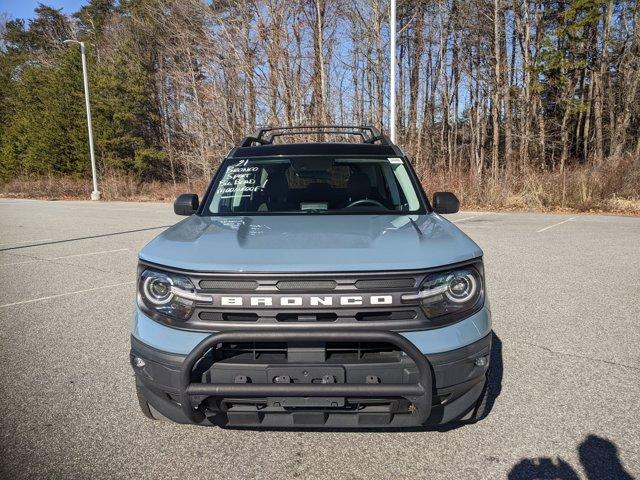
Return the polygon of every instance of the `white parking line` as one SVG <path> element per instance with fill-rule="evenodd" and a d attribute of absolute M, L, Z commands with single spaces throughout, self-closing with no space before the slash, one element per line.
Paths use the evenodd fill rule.
<path fill-rule="evenodd" d="M 85 253 L 69 255 L 51 258 L 48 260 L 57 260 L 67 258 L 96 255 L 101 254 L 118 252 L 122 251 L 126 251 L 129 249 L 127 248 L 122 248 L 120 249 L 110 250 L 94 252 Z"/>
<path fill-rule="evenodd" d="M 77 294 L 85 293 L 99 290 L 109 288 L 121 286 L 126 285 L 131 285 L 135 283 L 134 281 L 129 281 L 131 282 L 126 282 L 115 284 L 106 285 L 89 289 L 65 293 L 49 296 L 32 299 L 0 305 L 0 308 L 20 305 L 62 297 Z"/>
<path fill-rule="evenodd" d="M 26 205 L 30 204 L 49 203 L 53 203 L 53 201 L 42 200 L 32 199 L 11 199 L 4 197 L 3 196 L 3 200 L 0 200 L 0 205 L 10 205 L 15 204 Z"/>
<path fill-rule="evenodd" d="M 27 243 L 38 242 L 50 241 L 54 239 L 48 238 L 45 239 L 37 239 L 24 241 L 1 243 L 0 246 L 15 245 L 19 245 Z"/>
<path fill-rule="evenodd" d="M 4 202 L 0 201 L 0 206 L 5 205 L 13 205 L 17 204 L 24 205 L 36 205 L 39 207 L 59 207 L 57 206 L 68 207 L 74 209 L 87 209 L 107 211 L 131 211 L 165 213 L 167 207 L 171 207 L 171 203 L 144 203 L 133 206 L 114 206 L 107 203 L 103 204 L 81 204 L 61 201 L 61 202 L 31 200 L 22 202 L 14 201 Z"/>
<path fill-rule="evenodd" d="M 128 251 L 128 248 L 124 248 L 120 249 L 102 251 L 76 254 L 62 256 L 49 258 L 40 258 L 26 261 L 10 263 L 0 264 L 0 267 L 5 266 L 19 265 L 26 264 L 35 263 L 43 261 L 48 261 L 87 256 L 119 252 L 124 251 Z"/>
<path fill-rule="evenodd" d="M 537 231 L 536 233 L 540 233 L 547 230 L 563 224 L 571 221 L 575 220 L 575 216 L 560 222 L 543 228 Z"/>
<path fill-rule="evenodd" d="M 460 219 L 452 220 L 452 223 L 457 223 L 472 219 L 482 216 L 486 215 L 488 213 L 481 213 L 476 215 L 468 217 L 467 217 Z"/>

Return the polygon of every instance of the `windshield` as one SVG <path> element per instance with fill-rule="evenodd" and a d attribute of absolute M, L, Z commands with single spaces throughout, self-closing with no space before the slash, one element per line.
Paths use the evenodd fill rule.
<path fill-rule="evenodd" d="M 262 158 L 225 160 L 217 176 L 205 212 L 211 214 L 258 214 L 281 213 L 293 214 L 336 213 L 420 213 L 423 209 L 418 191 L 407 166 L 402 158 L 341 158 L 333 157 L 305 156 L 289 158 Z"/>

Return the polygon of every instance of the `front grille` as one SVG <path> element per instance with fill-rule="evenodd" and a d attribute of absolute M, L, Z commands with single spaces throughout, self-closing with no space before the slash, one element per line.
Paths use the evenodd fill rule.
<path fill-rule="evenodd" d="M 319 291 L 334 290 L 337 284 L 334 280 L 316 280 L 308 281 L 298 280 L 296 281 L 279 281 L 276 285 L 279 290 L 300 290 Z"/>
<path fill-rule="evenodd" d="M 175 270 L 175 272 L 187 276 L 196 287 L 196 292 L 210 297 L 196 302 L 192 316 L 187 320 L 179 323 L 159 313 L 144 309 L 156 320 L 175 328 L 207 332 L 240 331 L 268 329 L 281 330 L 295 328 L 318 330 L 325 328 L 364 330 L 372 328 L 399 332 L 438 328 L 463 318 L 444 316 L 436 318 L 428 318 L 423 311 L 420 301 L 408 299 L 405 294 L 416 294 L 419 287 L 431 273 L 446 269 L 442 267 L 437 269 L 390 271 L 290 273 L 284 272 L 199 272 Z M 481 272 L 483 267 L 479 258 L 455 266 L 472 265 Z M 483 306 L 479 304 L 469 315 L 477 312 Z"/>
<path fill-rule="evenodd" d="M 403 310 L 369 311 L 350 312 L 347 316 L 346 312 L 334 311 L 300 311 L 296 312 L 284 311 L 262 312 L 263 316 L 257 313 L 248 311 L 201 311 L 197 316 L 202 320 L 210 322 L 286 322 L 336 322 L 340 320 L 364 322 L 387 321 L 398 321 L 415 319 L 419 313 L 414 309 L 404 309 Z"/>
<path fill-rule="evenodd" d="M 367 290 L 374 291 L 390 291 L 404 289 L 411 290 L 422 281 L 422 275 L 414 277 L 403 275 L 375 276 L 356 273 L 352 274 L 322 274 L 306 276 L 270 275 L 241 276 L 236 275 L 226 278 L 222 275 L 213 277 L 193 275 L 192 280 L 198 285 L 200 289 L 217 291 L 231 294 L 240 292 L 257 291 L 261 293 L 272 292 L 291 292 L 295 291 L 317 293 L 338 291 L 342 292 Z"/>
<path fill-rule="evenodd" d="M 397 279 L 369 279 L 359 280 L 355 282 L 356 288 L 361 289 L 378 289 L 401 288 L 412 288 L 415 284 L 415 278 L 399 278 Z"/>
<path fill-rule="evenodd" d="M 220 280 L 209 279 L 205 280 L 200 280 L 199 285 L 202 289 L 213 290 L 255 290 L 258 286 L 258 282 L 254 281 L 230 280 Z"/>
<path fill-rule="evenodd" d="M 326 327 L 363 329 L 372 328 L 408 331 L 424 328 L 437 328 L 437 323 L 426 317 L 417 301 L 403 301 L 404 293 L 415 294 L 430 270 L 423 271 L 311 273 L 213 273 L 183 272 L 197 288 L 197 292 L 213 297 L 211 302 L 197 302 L 192 316 L 181 328 L 205 331 L 245 330 L 255 328 L 282 328 L 303 327 L 312 329 Z"/>

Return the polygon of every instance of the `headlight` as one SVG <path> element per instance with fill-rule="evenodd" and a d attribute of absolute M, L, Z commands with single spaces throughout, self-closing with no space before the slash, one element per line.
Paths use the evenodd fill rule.
<path fill-rule="evenodd" d="M 150 269 L 146 269 L 141 273 L 138 284 L 139 296 L 139 301 L 148 309 L 178 320 L 185 320 L 189 318 L 194 311 L 195 300 L 198 300 L 198 296 L 195 292 L 195 288 L 189 279 L 182 275 Z"/>
<path fill-rule="evenodd" d="M 482 278 L 479 272 L 473 267 L 464 268 L 431 274 L 426 277 L 421 286 L 418 294 L 403 295 L 402 299 L 406 301 L 420 300 L 425 314 L 430 318 L 438 317 L 443 315 L 461 313 L 473 309 L 483 299 L 483 289 Z"/>

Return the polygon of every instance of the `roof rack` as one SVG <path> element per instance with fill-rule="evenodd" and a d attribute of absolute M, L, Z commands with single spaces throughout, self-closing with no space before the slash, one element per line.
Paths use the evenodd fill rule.
<path fill-rule="evenodd" d="M 334 125 L 310 125 L 306 126 L 294 126 L 272 127 L 266 127 L 258 129 L 254 135 L 246 137 L 241 143 L 240 147 L 250 147 L 256 145 L 271 145 L 276 137 L 294 135 L 325 134 L 353 135 L 362 137 L 362 143 L 367 143 L 372 144 L 379 142 L 383 145 L 392 145 L 392 142 L 376 128 L 372 126 Z"/>

